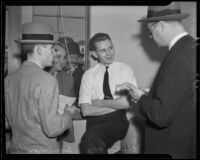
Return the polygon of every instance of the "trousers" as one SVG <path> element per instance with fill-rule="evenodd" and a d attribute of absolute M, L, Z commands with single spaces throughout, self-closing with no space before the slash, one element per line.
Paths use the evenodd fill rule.
<path fill-rule="evenodd" d="M 126 112 L 122 110 L 119 110 L 114 112 L 106 114 L 107 115 L 92 117 L 88 118 L 87 121 L 86 131 L 82 137 L 80 145 L 80 150 L 82 154 L 108 154 L 108 148 L 109 148 L 117 141 L 123 139 L 126 135 L 128 129 L 129 123 L 126 117 Z"/>

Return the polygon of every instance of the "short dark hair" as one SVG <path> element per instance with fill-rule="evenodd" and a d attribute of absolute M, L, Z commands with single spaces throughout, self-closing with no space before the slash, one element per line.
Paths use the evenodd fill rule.
<path fill-rule="evenodd" d="M 111 39 L 109 35 L 105 33 L 96 33 L 90 40 L 90 44 L 89 42 L 90 47 L 89 45 L 90 51 L 95 51 L 96 50 L 95 43 L 101 41 L 107 40 L 107 39 L 111 41 Z"/>
<path fill-rule="evenodd" d="M 21 49 L 22 53 L 20 57 L 21 57 L 22 62 L 26 60 L 27 60 L 27 56 L 28 54 L 31 55 L 33 54 L 35 46 L 39 44 L 38 43 L 31 43 L 29 44 L 23 44 L 21 45 Z M 45 47 L 47 47 L 48 44 L 45 43 L 43 44 L 43 43 L 39 45 L 41 45 Z"/>
<path fill-rule="evenodd" d="M 21 46 L 22 54 L 20 56 L 22 62 L 26 60 L 27 60 L 27 56 L 28 54 L 32 55 L 34 51 L 34 49 L 36 45 L 37 44 L 22 44 Z"/>
<path fill-rule="evenodd" d="M 34 47 L 35 49 L 36 44 L 24 44 L 21 46 L 22 52 L 22 53 L 27 55 L 28 54 L 32 54 L 34 51 Z"/>

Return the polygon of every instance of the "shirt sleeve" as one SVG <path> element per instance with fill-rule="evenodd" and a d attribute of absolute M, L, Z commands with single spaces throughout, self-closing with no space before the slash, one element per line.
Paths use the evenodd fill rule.
<path fill-rule="evenodd" d="M 40 91 L 39 102 L 39 115 L 41 123 L 42 128 L 44 133 L 49 137 L 55 137 L 61 134 L 62 133 L 72 125 L 72 118 L 71 114 L 66 112 L 62 115 L 61 116 L 58 112 L 59 99 L 58 84 L 56 79 L 52 76 L 50 77 L 49 75 L 49 77 L 45 79 L 41 85 Z"/>
<path fill-rule="evenodd" d="M 92 85 L 91 76 L 89 73 L 89 72 L 86 71 L 83 75 L 82 78 L 80 87 L 79 96 L 79 103 L 78 103 L 79 105 L 84 103 L 88 103 L 91 104 L 92 94 L 92 87 L 91 83 Z"/>

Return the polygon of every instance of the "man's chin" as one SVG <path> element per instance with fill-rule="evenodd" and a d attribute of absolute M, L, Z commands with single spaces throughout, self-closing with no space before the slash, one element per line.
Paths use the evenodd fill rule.
<path fill-rule="evenodd" d="M 51 67 L 53 64 L 54 63 L 51 63 L 47 64 L 47 67 Z"/>
<path fill-rule="evenodd" d="M 107 60 L 107 64 L 112 64 L 114 60 L 112 59 L 108 61 Z"/>

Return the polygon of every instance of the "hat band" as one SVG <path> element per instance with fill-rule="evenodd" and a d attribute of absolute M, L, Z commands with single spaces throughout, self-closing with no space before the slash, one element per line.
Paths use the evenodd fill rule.
<path fill-rule="evenodd" d="M 147 18 L 156 17 L 168 15 L 179 14 L 180 14 L 180 10 L 175 10 L 167 9 L 163 9 L 165 10 L 157 11 L 153 11 L 149 10 L 147 16 Z"/>
<path fill-rule="evenodd" d="M 53 35 L 47 34 L 22 34 L 22 39 L 25 40 L 53 40 Z"/>

